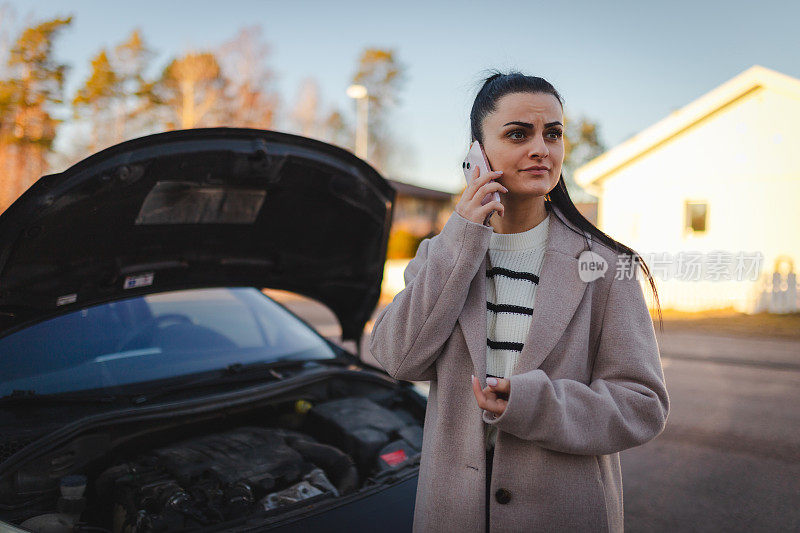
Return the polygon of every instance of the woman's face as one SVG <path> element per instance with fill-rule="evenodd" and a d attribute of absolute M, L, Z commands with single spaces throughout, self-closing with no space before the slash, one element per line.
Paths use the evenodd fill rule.
<path fill-rule="evenodd" d="M 560 103 L 555 96 L 545 93 L 512 93 L 499 98 L 495 112 L 488 114 L 483 121 L 483 147 L 492 170 L 503 171 L 503 175 L 497 180 L 509 190 L 506 196 L 532 196 L 539 197 L 549 193 L 558 183 L 564 158 L 563 115 Z"/>

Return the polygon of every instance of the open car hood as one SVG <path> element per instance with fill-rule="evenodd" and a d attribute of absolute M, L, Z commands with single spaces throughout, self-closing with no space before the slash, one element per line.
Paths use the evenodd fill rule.
<path fill-rule="evenodd" d="M 345 339 L 358 339 L 378 300 L 395 191 L 376 170 L 347 151 L 319 141 L 283 133 L 249 129 L 211 128 L 162 133 L 132 140 L 101 151 L 61 173 L 42 177 L 0 216 L 0 336 L 39 320 L 110 300 L 182 288 L 243 285 L 287 290 L 319 300 L 338 316 Z"/>

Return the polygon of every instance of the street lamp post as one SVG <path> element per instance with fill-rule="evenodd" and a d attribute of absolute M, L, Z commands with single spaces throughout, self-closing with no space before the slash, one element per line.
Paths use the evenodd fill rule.
<path fill-rule="evenodd" d="M 355 151 L 356 155 L 362 159 L 366 160 L 368 151 L 368 90 L 362 85 L 350 85 L 347 90 L 347 95 L 357 101 L 357 123 L 356 130 Z"/>

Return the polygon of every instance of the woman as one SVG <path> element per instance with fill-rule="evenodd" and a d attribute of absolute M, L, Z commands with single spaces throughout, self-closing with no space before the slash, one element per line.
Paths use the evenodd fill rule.
<path fill-rule="evenodd" d="M 562 104 L 560 94 L 545 79 L 514 73 L 488 77 L 476 97 L 471 114 L 472 138 L 481 142 L 494 173 L 474 176 L 440 234 L 424 240 L 404 273 L 406 286 L 374 321 L 370 349 L 391 376 L 405 380 L 430 380 L 414 522 L 414 531 L 623 531 L 623 508 L 619 451 L 648 442 L 664 429 L 669 406 L 653 325 L 637 276 L 617 274 L 617 263 L 639 265 L 655 288 L 646 265 L 634 251 L 608 237 L 580 215 L 569 198 L 561 172 L 564 157 Z M 587 258 L 608 264 L 605 274 L 595 279 L 578 270 Z M 497 190 L 502 200 L 481 206 L 481 199 Z M 489 225 L 481 224 L 494 209 Z"/>

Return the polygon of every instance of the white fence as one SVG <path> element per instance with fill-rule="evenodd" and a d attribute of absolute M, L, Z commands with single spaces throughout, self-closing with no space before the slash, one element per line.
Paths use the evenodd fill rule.
<path fill-rule="evenodd" d="M 800 311 L 800 288 L 798 284 L 793 262 L 790 258 L 784 256 L 777 259 L 772 273 L 762 276 L 757 291 L 753 308 L 753 312 L 788 313 Z M 787 272 L 782 272 L 781 268 L 784 264 L 788 266 Z"/>

